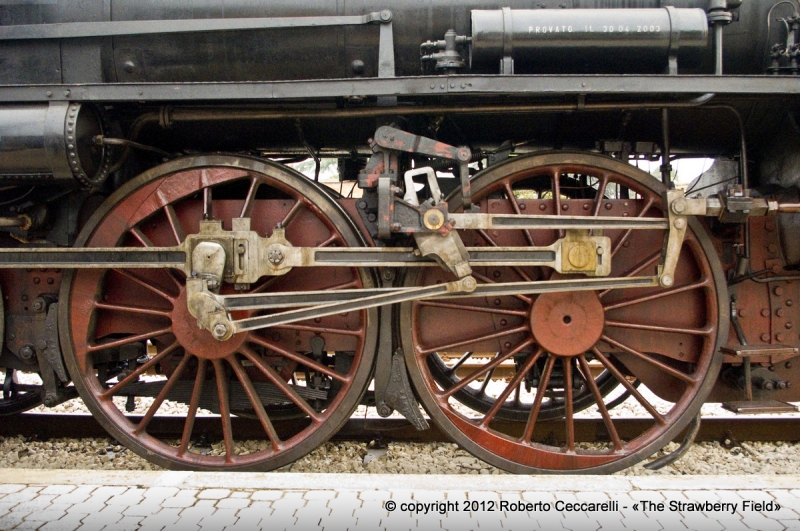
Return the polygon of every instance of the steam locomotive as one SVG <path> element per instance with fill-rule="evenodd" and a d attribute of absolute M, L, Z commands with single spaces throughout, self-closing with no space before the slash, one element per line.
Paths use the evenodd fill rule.
<path fill-rule="evenodd" d="M 778 411 L 799 400 L 800 266 L 798 180 L 800 176 L 800 7 L 795 0 L 442 0 L 419 2 L 240 0 L 17 0 L 0 2 L 0 365 L 5 371 L 0 412 L 10 415 L 43 404 L 53 406 L 77 393 L 109 433 L 141 456 L 169 469 L 271 470 L 293 462 L 333 436 L 361 403 L 387 417 L 397 410 L 420 430 L 433 421 L 456 443 L 495 466 L 518 473 L 611 473 L 652 455 L 698 420 L 704 402 L 723 402 L 736 411 Z M 170 403 L 181 405 L 185 421 L 180 440 L 162 439 L 152 420 Z M 688 187 L 675 179 L 674 164 L 685 158 L 705 158 L 714 166 Z M 649 420 L 623 430 L 612 409 L 627 398 L 639 405 Z M 577 434 L 581 418 L 600 419 L 606 432 L 587 444 Z M 334 185 L 318 182 L 323 160 L 336 159 L 339 179 Z M 303 160 L 313 160 L 311 177 L 292 168 Z M 632 163 L 654 162 L 652 175 Z M 201 440 L 219 440 L 212 453 Z"/>

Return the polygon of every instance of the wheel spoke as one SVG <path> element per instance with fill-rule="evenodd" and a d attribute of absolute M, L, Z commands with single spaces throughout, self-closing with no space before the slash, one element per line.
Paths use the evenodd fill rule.
<path fill-rule="evenodd" d="M 527 317 L 528 312 L 524 310 L 509 310 L 498 308 L 475 306 L 463 304 L 446 303 L 437 301 L 425 300 L 421 300 L 416 303 L 423 306 L 427 306 L 441 308 L 467 311 L 472 312 L 479 312 L 503 315 L 507 315 L 521 317 Z"/>
<path fill-rule="evenodd" d="M 609 174 L 603 174 L 603 176 L 599 179 L 598 186 L 594 201 L 594 205 L 592 213 L 592 216 L 596 217 L 599 216 L 600 211 L 605 195 L 605 191 L 608 185 L 609 181 Z"/>
<path fill-rule="evenodd" d="M 237 377 L 244 389 L 266 434 L 273 446 L 273 450 L 280 450 L 282 446 L 281 442 L 268 416 L 255 388 L 246 372 L 234 355 L 226 358 L 228 362 L 232 367 Z"/>
<path fill-rule="evenodd" d="M 579 374 L 591 391 L 600 412 L 609 435 L 614 445 L 615 451 L 622 449 L 622 444 L 615 426 L 607 408 L 604 402 L 602 394 L 592 376 L 591 370 L 586 359 L 585 354 L 577 356 L 580 366 Z"/>
<path fill-rule="evenodd" d="M 472 357 L 473 353 L 472 351 L 468 351 L 460 358 L 457 361 L 453 366 L 447 369 L 447 375 L 452 374 L 464 363 L 470 358 Z"/>
<path fill-rule="evenodd" d="M 567 451 L 571 453 L 575 451 L 575 435 L 573 413 L 573 392 L 572 369 L 572 359 L 568 357 L 562 358 L 564 374 L 565 408 L 565 421 L 567 444 Z"/>
<path fill-rule="evenodd" d="M 222 425 L 225 450 L 225 461 L 229 463 L 232 462 L 234 454 L 234 445 L 231 421 L 231 415 L 229 403 L 229 386 L 227 377 L 221 359 L 213 359 L 212 362 L 214 368 L 216 379 L 221 421 Z"/>
<path fill-rule="evenodd" d="M 165 213 L 174 237 L 176 241 L 176 244 L 180 245 L 185 240 L 185 235 L 179 219 L 172 205 L 168 204 L 163 207 Z"/>
<path fill-rule="evenodd" d="M 622 274 L 621 277 L 631 277 L 636 275 L 649 266 L 650 266 L 660 259 L 661 255 L 661 249 L 653 253 L 640 262 L 632 269 Z M 602 299 L 606 295 L 614 290 L 611 288 L 598 293 L 598 298 Z"/>
<path fill-rule="evenodd" d="M 250 182 L 250 186 L 244 201 L 241 212 L 239 216 L 241 218 L 247 218 L 251 217 L 252 209 L 255 203 L 255 198 L 256 198 L 258 189 L 261 184 L 259 178 L 252 177 Z"/>
<path fill-rule="evenodd" d="M 128 337 L 100 344 L 90 344 L 87 349 L 87 352 L 93 352 L 106 349 L 113 348 L 136 342 L 142 342 L 172 333 L 172 329 L 170 328 L 160 329 L 155 331 Z"/>
<path fill-rule="evenodd" d="M 256 334 L 251 334 L 249 338 L 251 342 L 271 350 L 299 364 L 326 375 L 341 382 L 350 382 L 350 376 L 341 374 L 330 368 L 314 360 L 307 357 L 286 349 L 279 344 Z"/>
<path fill-rule="evenodd" d="M 187 352 L 181 360 L 152 404 L 149 408 L 145 415 L 134 430 L 134 434 L 141 434 L 146 428 L 162 404 L 173 387 L 179 380 L 191 356 Z"/>
<path fill-rule="evenodd" d="M 515 348 L 505 354 L 498 355 L 495 359 L 483 366 L 478 368 L 466 377 L 462 379 L 457 383 L 443 392 L 442 396 L 448 398 L 474 381 L 483 374 L 494 369 L 507 359 L 512 357 L 528 346 L 532 344 L 532 340 L 528 339 Z"/>
<path fill-rule="evenodd" d="M 94 306 L 99 309 L 129 313 L 158 316 L 168 318 L 170 317 L 171 313 L 170 311 L 156 309 L 131 305 L 126 305 L 112 304 L 100 301 L 95 301 Z"/>
<path fill-rule="evenodd" d="M 305 206 L 304 202 L 300 200 L 297 200 L 281 222 L 281 226 L 284 228 L 287 228 L 301 208 Z"/>
<path fill-rule="evenodd" d="M 114 269 L 114 271 L 119 274 L 165 299 L 174 305 L 176 297 L 159 288 L 151 283 L 126 270 L 120 269 Z"/>
<path fill-rule="evenodd" d="M 618 309 L 631 306 L 685 292 L 707 287 L 711 280 L 706 277 L 697 282 L 650 294 L 645 295 L 638 297 L 604 305 L 604 310 L 607 312 Z"/>
<path fill-rule="evenodd" d="M 198 358 L 198 366 L 194 384 L 180 445 L 177 455 L 181 456 L 187 452 L 190 442 L 196 416 L 199 405 L 206 376 L 206 360 L 202 358 Z"/>
<path fill-rule="evenodd" d="M 518 399 L 521 384 L 527 374 L 533 367 L 544 351 L 539 347 L 524 363 L 506 386 L 502 393 L 496 398 L 494 403 L 490 410 L 485 415 L 479 425 L 484 428 L 488 426 L 491 421 L 503 405 L 512 392 L 516 390 Z"/>
<path fill-rule="evenodd" d="M 300 331 L 307 331 L 321 334 L 326 333 L 324 334 L 343 335 L 360 337 L 363 333 L 364 329 L 360 328 L 352 330 L 331 327 L 315 326 L 302 325 L 286 324 L 287 325 L 282 325 L 271 327 L 272 330 L 281 329 Z"/>
<path fill-rule="evenodd" d="M 516 214 L 519 215 L 521 214 L 521 210 L 518 202 L 515 197 L 510 183 L 506 182 L 505 185 L 506 194 L 511 205 Z M 536 246 L 534 239 L 532 235 L 528 229 L 523 229 L 522 232 L 525 238 L 530 246 Z"/>
<path fill-rule="evenodd" d="M 592 350 L 597 358 L 604 366 L 627 390 L 651 415 L 659 424 L 666 425 L 666 420 L 638 391 L 603 354 L 595 346 Z"/>
<path fill-rule="evenodd" d="M 536 396 L 527 420 L 524 432 L 519 441 L 525 444 L 530 444 L 535 426 L 537 420 L 541 409 L 542 401 L 546 392 L 555 362 L 555 356 L 550 355 L 547 360 L 540 380 L 537 386 Z"/>
<path fill-rule="evenodd" d="M 622 247 L 629 237 L 632 232 L 632 229 L 627 229 L 620 238 L 614 245 L 611 255 L 612 259 Z M 652 206 L 655 202 L 655 198 L 650 197 L 647 202 L 643 207 L 636 217 L 643 217 Z"/>
<path fill-rule="evenodd" d="M 489 284 L 493 284 L 497 283 L 493 280 L 473 270 L 472 275 L 475 278 L 485 283 Z M 519 294 L 513 296 L 527 304 L 531 304 L 533 299 L 531 297 Z"/>
<path fill-rule="evenodd" d="M 154 245 L 146 235 L 137 227 L 134 227 L 128 230 L 138 242 L 144 247 L 153 247 Z"/>
<path fill-rule="evenodd" d="M 601 339 L 611 345 L 621 349 L 630 354 L 644 361 L 666 373 L 693 386 L 696 382 L 695 378 L 689 375 L 683 373 L 640 352 L 611 338 L 606 335 L 602 335 Z"/>
<path fill-rule="evenodd" d="M 262 360 L 259 355 L 244 345 L 240 352 L 246 357 L 275 385 L 296 405 L 307 415 L 311 418 L 314 424 L 320 424 L 322 421 L 320 414 L 313 409 L 303 397 L 302 397 L 280 377 L 276 371 Z"/>
<path fill-rule="evenodd" d="M 123 387 L 136 380 L 157 363 L 158 363 L 180 346 L 179 342 L 175 341 L 166 348 L 137 368 L 122 380 L 110 388 L 103 392 L 100 396 L 101 399 L 106 399 L 118 393 Z"/>
<path fill-rule="evenodd" d="M 485 335 L 472 338 L 438 346 L 418 351 L 417 353 L 419 357 L 424 357 L 431 353 L 441 351 L 446 351 L 463 346 L 510 335 L 517 333 L 526 333 L 530 330 L 527 324 L 526 325 L 517 327 L 507 330 L 496 332 L 492 334 Z"/>
<path fill-rule="evenodd" d="M 339 234 L 334 232 L 335 233 L 332 233 L 330 237 L 322 242 L 318 245 L 315 247 L 320 248 L 327 247 L 335 242 L 340 241 L 341 238 L 340 238 Z"/>
<path fill-rule="evenodd" d="M 714 328 L 710 325 L 703 328 L 688 328 L 668 327 L 653 325 L 641 324 L 612 320 L 606 320 L 605 325 L 611 327 L 651 331 L 655 332 L 670 333 L 705 336 L 710 335 L 714 333 Z"/>

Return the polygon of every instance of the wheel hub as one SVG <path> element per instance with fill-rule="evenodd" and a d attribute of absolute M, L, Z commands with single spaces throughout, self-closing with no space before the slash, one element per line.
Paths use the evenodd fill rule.
<path fill-rule="evenodd" d="M 587 291 L 561 293 L 557 292 L 544 294 L 538 297 L 534 303 L 530 315 L 530 325 L 536 341 L 546 350 L 554 355 L 568 357 L 580 355 L 592 347 L 600 338 L 605 322 L 603 308 L 595 292 Z"/>
<path fill-rule="evenodd" d="M 177 298 L 171 315 L 173 331 L 178 342 L 188 351 L 200 358 L 211 360 L 225 358 L 237 352 L 247 337 L 247 332 L 236 334 L 225 341 L 219 341 L 214 338 L 211 331 L 197 327 L 197 319 L 190 314 L 187 302 L 187 291 L 184 287 Z"/>

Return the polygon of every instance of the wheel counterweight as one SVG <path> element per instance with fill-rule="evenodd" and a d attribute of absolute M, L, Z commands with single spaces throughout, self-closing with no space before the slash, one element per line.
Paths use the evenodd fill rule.
<path fill-rule="evenodd" d="M 86 405 L 111 434 L 141 456 L 167 468 L 217 470 L 268 470 L 283 466 L 308 453 L 333 435 L 357 407 L 369 382 L 376 341 L 377 309 L 363 310 L 235 335 L 226 341 L 217 341 L 208 330 L 199 329 L 187 308 L 185 275 L 170 269 L 95 269 L 70 272 L 62 287 L 60 313 L 61 339 L 68 368 Z M 146 247 L 175 245 L 199 230 L 200 221 L 211 216 L 229 230 L 234 218 L 250 218 L 254 230 L 265 236 L 282 226 L 293 245 L 350 247 L 364 244 L 347 216 L 323 188 L 290 169 L 268 161 L 230 156 L 206 156 L 177 159 L 149 171 L 123 186 L 96 212 L 79 237 L 78 246 Z M 239 294 L 374 287 L 372 270 L 343 267 L 321 271 L 305 267 L 277 277 L 263 277 L 255 284 L 235 287 Z M 183 437 L 175 441 L 159 440 L 150 430 L 155 414 L 169 403 L 182 403 L 185 417 Z M 203 434 L 193 431 L 196 416 L 218 415 L 223 439 L 209 448 Z M 246 442 L 236 432 L 235 415 L 257 419 L 263 430 L 262 443 Z M 292 433 L 278 433 L 272 423 L 276 418 L 294 418 Z M 262 314 L 254 312 L 236 311 L 234 319 Z M 234 285 L 223 284 L 222 293 L 234 293 Z M 141 418 L 125 415 L 134 409 L 144 414 Z"/>
<path fill-rule="evenodd" d="M 614 290 L 412 302 L 401 305 L 399 327 L 411 378 L 427 411 L 438 425 L 468 451 L 498 467 L 520 473 L 609 473 L 631 466 L 664 446 L 696 415 L 714 383 L 721 363 L 719 344 L 728 335 L 728 320 L 723 308 L 728 295 L 717 256 L 700 223 L 691 220 L 672 286 Z M 597 155 L 559 152 L 521 157 L 489 168 L 473 179 L 473 199 L 485 213 L 662 217 L 662 185 L 651 176 L 617 160 Z M 664 231 L 606 230 L 612 245 L 612 277 L 654 275 L 661 256 Z M 649 415 L 652 422 L 637 435 L 624 439 L 618 434 L 605 397 L 616 386 L 632 395 Z M 548 245 L 561 236 L 558 230 L 516 231 L 461 230 L 466 246 L 521 246 Z M 522 267 L 477 267 L 472 275 L 482 283 L 564 279 L 547 268 Z M 575 442 L 575 416 L 579 413 L 603 419 L 609 440 L 586 445 Z M 449 280 L 442 271 L 420 270 L 407 273 L 406 286 L 423 285 Z M 512 375 L 499 385 L 489 382 L 499 366 L 513 367 Z M 653 403 L 638 390 L 637 379 L 666 402 Z M 460 208 L 458 191 L 448 199 L 452 211 Z M 471 369 L 455 372 L 469 360 Z"/>

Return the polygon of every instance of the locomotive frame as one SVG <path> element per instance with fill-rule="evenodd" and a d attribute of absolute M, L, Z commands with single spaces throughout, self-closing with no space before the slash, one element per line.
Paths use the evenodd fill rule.
<path fill-rule="evenodd" d="M 303 4 L 295 16 L 181 17 L 85 20 L 64 7 L 69 17 L 0 25 L 0 55 L 11 83 L 0 87 L 0 128 L 8 155 L 0 157 L 0 180 L 10 200 L 0 202 L 0 287 L 4 296 L 1 365 L 7 368 L 0 413 L 23 411 L 39 401 L 39 389 L 18 385 L 15 371 L 40 373 L 42 400 L 52 406 L 77 393 L 113 436 L 153 462 L 172 468 L 269 470 L 286 465 L 331 437 L 367 395 L 383 417 L 397 410 L 421 430 L 428 426 L 416 400 L 452 439 L 487 462 L 518 473 L 610 473 L 653 455 L 698 417 L 703 402 L 744 400 L 732 408 L 776 407 L 800 396 L 793 384 L 799 351 L 796 265 L 800 255 L 792 235 L 800 208 L 794 190 L 800 147 L 796 42 L 800 19 L 792 2 L 711 2 L 647 2 L 607 12 L 575 1 L 572 9 L 532 9 L 523 2 L 481 13 L 479 3 L 451 13 L 458 29 L 414 43 L 435 74 L 409 75 L 404 43 L 415 38 L 410 12 L 355 7 L 349 15 Z M 325 75 L 319 65 L 293 64 L 306 45 L 287 42 L 288 81 L 267 64 L 262 79 L 219 81 L 226 65 L 168 63 L 194 59 L 168 47 L 171 38 L 210 45 L 207 35 L 295 35 L 305 43 L 310 28 L 330 28 L 340 38 L 351 25 L 378 42 L 369 49 L 345 46 L 349 78 Z M 668 20 L 671 29 L 640 36 L 584 33 L 552 42 L 511 29 L 514 21 L 538 18 L 591 22 L 593 16 Z M 706 194 L 692 195 L 672 187 L 671 162 L 680 156 L 737 159 Z M 310 156 L 338 157 L 342 180 L 357 181 L 362 197 L 342 197 L 283 164 Z M 771 48 L 769 24 L 762 42 L 725 48 L 724 27 L 760 28 L 776 9 L 785 9 L 786 40 Z M 653 422 L 630 440 L 619 438 L 610 412 L 620 391 L 644 407 Z M 189 405 L 181 440 L 159 441 L 146 428 L 166 400 Z M 224 432 L 219 456 L 204 453 L 195 445 L 194 418 L 202 410 L 219 414 Z M 575 442 L 574 417 L 581 411 L 603 419 L 609 438 L 587 447 Z M 231 416 L 254 417 L 268 442 L 256 452 L 238 444 Z M 635 157 L 662 160 L 660 180 L 628 164 Z M 499 391 L 488 390 L 493 372 L 503 363 L 515 374 Z M 299 420 L 294 433 L 278 435 L 272 422 L 286 417 Z M 564 433 L 540 434 L 535 428 L 542 419 L 560 422 Z M 58 82 L 52 82 L 52 45 L 60 51 Z M 163 56 L 141 38 L 167 38 Z M 230 77 L 247 76 L 238 50 Z M 146 401 L 145 415 L 135 423 L 126 414 Z M 638 389 L 641 383 L 664 401 L 656 405 Z M 469 360 L 478 367 L 464 377 L 456 371 Z M 43 71 L 12 71 L 27 60 Z M 471 35 L 460 34 L 469 13 Z M 552 53 L 571 56 L 553 65 Z M 709 26 L 716 46 L 705 46 Z"/>

